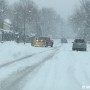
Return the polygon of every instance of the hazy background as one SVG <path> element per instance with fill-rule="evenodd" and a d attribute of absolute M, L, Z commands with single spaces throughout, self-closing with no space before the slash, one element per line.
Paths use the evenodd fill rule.
<path fill-rule="evenodd" d="M 79 0 L 32 0 L 37 3 L 39 7 L 50 7 L 57 11 L 57 14 L 58 12 L 61 16 L 61 17 L 66 19 L 68 16 L 72 14 L 74 9 L 76 8 L 74 7 L 77 7 L 79 3 Z"/>
<path fill-rule="evenodd" d="M 41 30 L 41 33 L 46 33 L 49 31 L 50 31 L 50 35 L 51 33 L 53 37 L 53 34 L 59 37 L 59 36 L 63 37 L 67 36 L 66 37 L 72 38 L 71 37 L 75 38 L 79 37 L 79 38 L 83 37 L 81 38 L 88 38 L 90 35 L 90 23 L 89 25 L 90 21 L 90 14 L 89 16 L 90 8 L 90 1 L 88 0 L 31 0 L 33 1 L 35 6 L 37 7 L 34 7 L 38 10 L 36 10 L 38 13 L 39 14 L 35 14 L 36 12 L 34 14 L 29 15 L 30 18 L 31 16 L 32 15 L 33 19 L 35 19 L 36 24 L 37 22 L 35 18 L 37 18 L 38 15 L 41 15 L 39 19 L 38 20 L 38 24 L 37 23 L 38 28 L 38 31 L 36 26 L 36 29 L 32 28 L 33 26 L 35 27 L 34 24 L 32 24 L 32 26 L 27 30 L 33 30 L 34 32 L 34 29 L 36 30 L 36 32 L 40 33 L 39 31 Z M 15 2 L 20 1 L 18 0 L 13 0 L 15 1 L 9 0 L 7 1 L 11 4 L 13 4 Z M 57 17 L 58 23 L 58 24 L 57 26 L 57 21 L 56 23 L 54 18 L 51 17 Z M 41 23 L 42 23 L 46 24 L 45 28 L 44 26 L 39 23 L 40 21 L 41 19 Z M 48 22 L 48 20 L 51 21 L 51 24 L 44 23 L 46 22 L 44 21 Z M 18 25 L 22 23 L 19 23 L 20 19 L 19 21 L 17 20 Z M 15 3 L 13 6 L 15 5 L 17 8 L 17 6 Z M 18 12 L 18 11 L 19 6 L 16 11 Z M 22 1 L 25 3 L 24 1 L 26 0 L 21 0 Z M 52 12 L 52 10 L 55 11 L 57 12 Z M 30 22 L 28 25 L 31 25 L 31 24 Z M 14 21 L 17 19 L 12 20 Z M 21 13 L 19 14 L 23 15 Z M 22 16 L 20 17 L 24 18 Z M 42 29 L 41 26 L 43 27 Z M 25 11 L 27 11 L 26 9 Z M 47 12 L 48 10 L 48 14 Z M 47 17 L 47 21 L 46 19 Z M 37 8 L 38 6 L 38 9 Z M 53 16 L 54 15 L 56 16 Z M 55 33 L 57 34 L 54 34 Z M 40 26 L 39 25 L 40 24 Z"/>
<path fill-rule="evenodd" d="M 67 17 L 69 17 L 73 12 L 76 7 L 78 7 L 80 0 L 33 0 L 38 6 L 39 8 L 46 7 L 53 8 L 56 12 L 57 10 L 57 13 L 61 15 L 62 18 L 67 19 Z M 19 0 L 8 0 L 10 4 L 14 3 L 15 2 Z"/>

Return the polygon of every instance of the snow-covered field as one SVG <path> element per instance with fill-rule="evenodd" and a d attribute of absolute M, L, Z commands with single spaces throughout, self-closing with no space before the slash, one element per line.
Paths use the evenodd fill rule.
<path fill-rule="evenodd" d="M 55 43 L 53 48 L 49 47 L 45 48 L 46 47 L 33 47 L 28 43 L 24 45 L 23 43 L 9 42 L 0 43 L 0 83 L 0 90 L 90 90 L 90 46 L 88 43 L 88 49 L 86 52 L 76 51 L 72 51 L 72 41 L 68 41 L 70 42 L 66 44 L 61 44 L 59 40 L 54 40 Z"/>

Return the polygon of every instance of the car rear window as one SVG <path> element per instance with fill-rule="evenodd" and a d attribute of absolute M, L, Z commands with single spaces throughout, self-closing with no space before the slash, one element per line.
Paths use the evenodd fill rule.
<path fill-rule="evenodd" d="M 35 39 L 39 40 L 50 40 L 50 38 L 46 37 L 39 37 Z"/>
<path fill-rule="evenodd" d="M 85 40 L 81 39 L 76 39 L 75 42 L 78 43 L 85 43 Z"/>

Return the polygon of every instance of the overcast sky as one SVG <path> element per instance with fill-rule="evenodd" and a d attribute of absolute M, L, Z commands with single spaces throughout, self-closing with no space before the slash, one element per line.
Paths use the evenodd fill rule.
<path fill-rule="evenodd" d="M 52 8 L 56 11 L 58 11 L 56 12 L 62 16 L 60 17 L 67 19 L 67 17 L 71 15 L 76 7 L 80 4 L 79 3 L 80 0 L 33 0 L 40 8 L 44 7 L 48 7 Z M 9 0 L 11 3 L 19 0 Z"/>
<path fill-rule="evenodd" d="M 79 1 L 81 0 L 32 0 L 37 3 L 39 7 L 50 7 L 57 11 L 57 14 L 58 12 L 61 16 L 62 17 L 66 19 L 68 16 L 72 14 L 73 10 L 75 10 L 75 8 L 79 5 Z"/>

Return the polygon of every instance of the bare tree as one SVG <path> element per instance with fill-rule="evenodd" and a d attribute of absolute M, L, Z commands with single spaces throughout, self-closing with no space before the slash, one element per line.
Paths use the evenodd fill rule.
<path fill-rule="evenodd" d="M 72 16 L 70 17 L 70 21 L 74 29 L 77 34 L 77 37 L 83 38 L 87 39 L 90 38 L 90 1 L 88 0 L 81 0 L 81 2 L 80 0 L 81 4 L 79 8 L 77 9 L 76 10 Z"/>
<path fill-rule="evenodd" d="M 8 5 L 6 1 L 4 0 L 0 0 L 0 28 L 3 28 L 3 22 L 6 17 L 7 19 L 8 11 Z"/>
<path fill-rule="evenodd" d="M 36 34 L 35 28 L 36 30 L 35 26 L 36 28 L 36 22 L 39 22 L 37 21 L 38 19 L 38 11 L 37 7 L 35 3 L 32 2 L 34 1 L 28 0 L 20 0 L 20 2 L 14 4 L 14 10 L 13 11 L 14 15 L 12 16 L 14 16 L 12 22 L 13 20 L 13 26 L 14 30 L 15 30 L 23 34 L 24 36 L 24 44 L 25 42 L 25 37 L 26 35 L 30 35 L 32 32 Z"/>
<path fill-rule="evenodd" d="M 61 27 L 62 27 L 62 20 L 60 16 L 51 8 L 42 8 L 40 15 L 40 25 L 42 33 L 42 35 L 47 36 L 51 36 L 56 37 L 57 36 L 59 32 Z"/>

